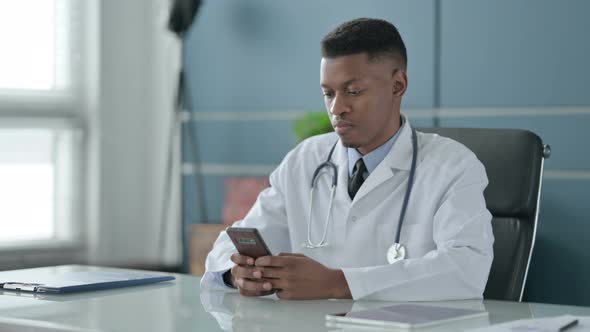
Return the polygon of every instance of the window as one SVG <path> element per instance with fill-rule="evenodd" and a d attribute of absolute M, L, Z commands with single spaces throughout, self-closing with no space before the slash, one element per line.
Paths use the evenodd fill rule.
<path fill-rule="evenodd" d="M 0 38 L 3 48 L 0 66 L 0 89 L 30 89 L 49 90 L 53 88 L 55 81 L 56 38 L 55 1 L 45 0 L 21 0 L 17 1 L 0 1 Z"/>
<path fill-rule="evenodd" d="M 74 199 L 71 194 L 71 185 L 68 180 L 72 178 L 72 132 L 68 130 L 40 129 L 5 129 L 0 131 L 0 184 L 0 201 L 3 207 L 0 211 L 0 242 L 4 243 L 18 241 L 51 240 L 68 236 L 57 228 L 56 219 L 68 219 L 69 212 L 67 208 Z"/>
<path fill-rule="evenodd" d="M 13 248 L 71 242 L 75 240 L 79 228 L 74 222 L 80 212 L 78 207 L 82 205 L 80 180 L 82 136 L 83 132 L 78 124 L 83 123 L 83 91 L 84 61 L 83 44 L 85 28 L 81 19 L 86 1 L 70 0 L 0 0 L 0 184 L 0 228 L 0 248 Z"/>

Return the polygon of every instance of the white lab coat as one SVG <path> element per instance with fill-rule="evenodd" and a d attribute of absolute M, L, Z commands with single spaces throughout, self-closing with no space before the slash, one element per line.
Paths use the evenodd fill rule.
<path fill-rule="evenodd" d="M 329 267 L 342 269 L 354 299 L 398 301 L 423 301 L 482 298 L 493 257 L 493 238 L 490 213 L 486 208 L 483 192 L 488 183 L 484 167 L 472 152 L 460 143 L 434 134 L 418 133 L 418 160 L 413 189 L 402 228 L 400 241 L 406 248 L 406 259 L 389 265 L 385 255 L 395 239 L 401 207 L 407 186 L 412 156 L 411 129 L 408 121 L 390 152 L 365 181 L 352 201 L 347 193 L 348 173 L 347 149 L 338 143 L 331 160 L 338 166 L 338 181 L 327 239 L 329 246 L 310 250 L 302 246 L 307 240 L 307 231 L 311 178 L 317 166 L 326 160 L 330 149 L 339 138 L 333 133 L 313 137 L 301 143 L 289 153 L 270 177 L 271 186 L 262 192 L 248 215 L 234 226 L 258 228 L 273 253 L 286 252 L 302 253 Z M 223 286 L 215 274 L 233 267 L 230 257 L 236 251 L 226 233 L 221 232 L 206 260 L 206 271 L 200 287 L 211 289 Z M 323 232 L 328 208 L 331 180 L 326 170 L 317 183 L 312 224 L 312 242 L 318 243 Z"/>

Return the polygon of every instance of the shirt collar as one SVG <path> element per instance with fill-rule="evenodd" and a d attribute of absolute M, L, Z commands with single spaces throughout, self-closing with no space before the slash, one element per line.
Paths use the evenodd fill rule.
<path fill-rule="evenodd" d="M 384 159 L 389 152 L 399 136 L 405 126 L 406 121 L 402 115 L 401 118 L 401 125 L 396 134 L 383 144 L 374 150 L 363 156 L 354 148 L 347 148 L 348 158 L 348 173 L 351 177 L 355 165 L 358 159 L 362 158 L 365 165 L 367 169 L 368 174 L 372 173 L 375 169 Z"/>

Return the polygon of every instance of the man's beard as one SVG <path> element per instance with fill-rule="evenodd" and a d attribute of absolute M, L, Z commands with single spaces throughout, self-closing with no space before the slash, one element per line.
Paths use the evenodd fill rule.
<path fill-rule="evenodd" d="M 346 142 L 341 139 L 342 145 L 347 148 L 351 148 L 356 149 L 360 146 L 359 145 L 351 142 Z"/>

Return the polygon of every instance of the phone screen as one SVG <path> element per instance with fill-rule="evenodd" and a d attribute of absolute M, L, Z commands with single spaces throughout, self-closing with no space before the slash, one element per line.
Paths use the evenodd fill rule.
<path fill-rule="evenodd" d="M 272 255 L 270 251 L 256 228 L 229 227 L 226 231 L 239 253 L 242 255 L 255 258 Z"/>

